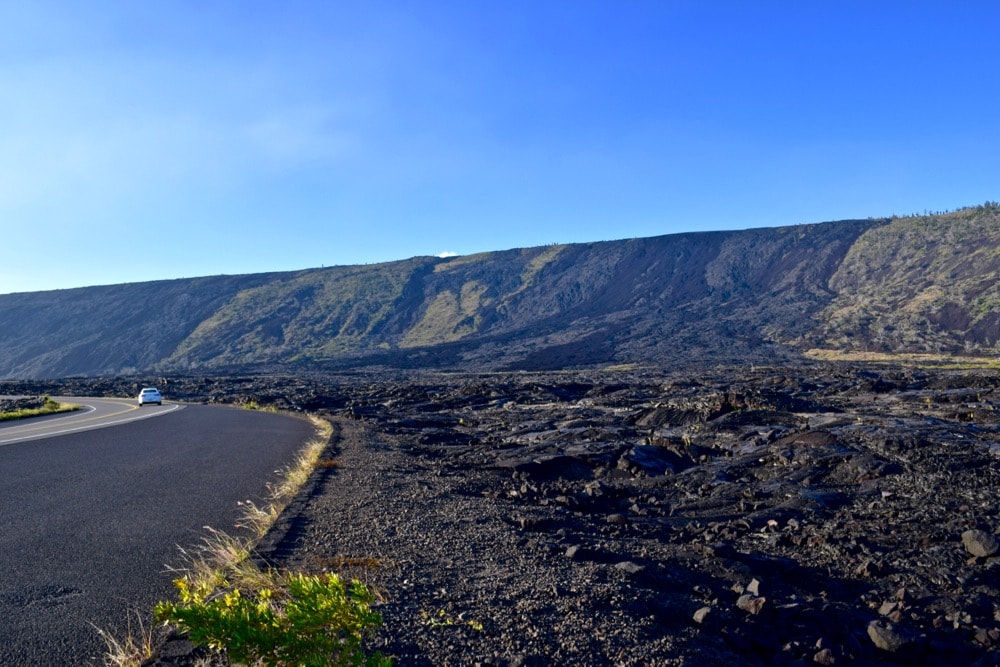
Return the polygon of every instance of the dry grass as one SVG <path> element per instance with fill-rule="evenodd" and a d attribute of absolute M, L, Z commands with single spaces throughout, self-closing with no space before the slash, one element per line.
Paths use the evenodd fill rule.
<path fill-rule="evenodd" d="M 217 588 L 233 584 L 238 584 L 247 588 L 255 588 L 267 581 L 267 574 L 260 570 L 250 557 L 253 544 L 252 540 L 231 535 L 205 525 L 208 534 L 203 538 L 202 543 L 191 549 L 180 549 L 185 565 L 169 570 L 180 577 L 184 577 L 193 585 L 206 585 L 212 588 Z"/>
<path fill-rule="evenodd" d="M 971 369 L 1000 369 L 1000 359 L 989 357 L 978 357 L 943 354 L 917 353 L 890 353 L 834 350 L 828 349 L 811 349 L 804 353 L 808 358 L 824 361 L 858 362 L 878 364 L 888 364 L 929 368 L 966 370 Z"/>
<path fill-rule="evenodd" d="M 310 415 L 311 420 L 317 431 L 317 435 L 307 443 L 289 466 L 281 471 L 279 481 L 270 485 L 266 504 L 261 507 L 249 500 L 242 502 L 243 514 L 237 523 L 238 527 L 249 529 L 252 535 L 248 538 L 239 538 L 206 526 L 208 533 L 201 545 L 190 551 L 183 551 L 187 567 L 177 570 L 194 582 L 203 581 L 215 586 L 224 581 L 253 589 L 267 577 L 252 561 L 250 557 L 254 543 L 269 530 L 277 518 L 307 480 L 315 468 L 332 434 L 332 425 L 326 420 Z"/>
<path fill-rule="evenodd" d="M 44 405 L 38 408 L 28 408 L 4 412 L 0 412 L 0 421 L 8 421 L 59 413 L 76 411 L 80 409 L 79 405 L 60 403 L 46 397 Z"/>
<path fill-rule="evenodd" d="M 238 527 L 250 529 L 256 539 L 262 537 L 270 528 L 287 505 L 316 468 L 340 468 L 339 460 L 329 458 L 319 459 L 332 434 L 332 427 L 329 422 L 317 417 L 309 416 L 317 431 L 317 435 L 307 443 L 289 466 L 280 471 L 279 481 L 268 485 L 269 491 L 265 505 L 261 507 L 249 500 L 240 503 L 244 513 L 237 522 Z"/>
<path fill-rule="evenodd" d="M 318 417 L 309 416 L 317 430 L 317 436 L 308 442 L 289 467 L 282 471 L 281 478 L 277 484 L 272 485 L 269 500 L 270 504 L 280 508 L 276 514 L 280 512 L 295 495 L 311 474 L 316 467 L 318 461 L 332 434 L 332 426 L 329 422 Z"/>
<path fill-rule="evenodd" d="M 274 523 L 280 513 L 280 509 L 273 503 L 269 503 L 263 506 L 259 506 L 249 500 L 238 503 L 242 510 L 242 515 L 238 520 L 236 524 L 238 528 L 246 528 L 257 538 L 262 537 L 270 528 Z"/>
<path fill-rule="evenodd" d="M 153 630 L 152 626 L 147 627 L 138 613 L 136 615 L 137 627 L 133 627 L 131 617 L 128 622 L 125 638 L 120 640 L 112 633 L 97 626 L 93 626 L 105 643 L 106 648 L 103 658 L 104 667 L 134 667 L 141 664 L 153 655 Z"/>

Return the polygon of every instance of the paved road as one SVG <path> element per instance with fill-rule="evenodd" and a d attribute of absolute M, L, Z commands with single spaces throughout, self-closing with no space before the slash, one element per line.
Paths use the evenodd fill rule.
<path fill-rule="evenodd" d="M 104 419 L 116 420 L 131 414 L 147 418 L 116 425 L 0 445 L 0 665 L 70 665 L 99 664 L 104 645 L 91 624 L 121 633 L 130 614 L 141 613 L 147 622 L 153 603 L 172 596 L 172 577 L 165 566 L 183 564 L 177 546 L 193 546 L 201 540 L 206 524 L 232 533 L 239 499 L 262 499 L 266 485 L 313 433 L 312 425 L 305 419 L 228 408 L 190 405 L 177 409 L 168 403 L 161 408 L 147 407 Z M 66 431 L 71 422 L 48 418 L 48 427 Z M 12 440 L 12 427 L 0 428 L 0 440 Z M 20 437 L 36 436 L 22 431 Z"/>
<path fill-rule="evenodd" d="M 161 406 L 152 405 L 140 407 L 135 400 L 128 399 L 53 397 L 55 401 L 80 405 L 80 410 L 29 419 L 0 422 L 0 446 L 100 428 L 124 424 L 133 421 L 157 416 L 183 408 L 183 404 L 167 403 Z"/>

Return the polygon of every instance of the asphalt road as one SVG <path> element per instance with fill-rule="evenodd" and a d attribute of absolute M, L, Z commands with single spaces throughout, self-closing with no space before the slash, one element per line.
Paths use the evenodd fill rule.
<path fill-rule="evenodd" d="M 184 404 L 168 403 L 161 406 L 149 405 L 140 407 L 134 399 L 53 397 L 55 401 L 79 405 L 80 409 L 73 412 L 68 412 L 28 419 L 0 422 L 0 446 L 118 425 L 157 416 L 184 408 Z"/>
<path fill-rule="evenodd" d="M 179 548 L 199 544 L 207 526 L 233 533 L 241 499 L 263 500 L 267 484 L 315 432 L 310 422 L 293 417 L 221 407 L 167 404 L 126 410 L 133 401 L 103 401 L 104 417 L 90 411 L 65 419 L 47 418 L 0 429 L 0 666 L 101 664 L 104 645 L 94 625 L 122 637 L 130 618 L 134 625 L 139 614 L 147 624 L 153 603 L 173 596 L 171 567 L 184 565 Z M 25 429 L 43 428 L 64 433 L 39 439 L 40 432 Z M 73 399 L 78 403 L 97 403 L 84 399 Z M 98 428 L 103 422 L 120 422 Z"/>

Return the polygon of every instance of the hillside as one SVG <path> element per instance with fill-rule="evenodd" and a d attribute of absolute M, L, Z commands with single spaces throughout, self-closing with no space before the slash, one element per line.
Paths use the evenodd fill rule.
<path fill-rule="evenodd" d="M 0 296 L 0 378 L 21 378 L 282 368 L 337 369 L 362 366 L 500 369 L 550 369 L 593 364 L 653 363 L 672 366 L 790 360 L 808 348 L 989 353 L 1000 339 L 1000 213 L 994 204 L 937 216 L 826 223 L 744 231 L 682 234 L 640 239 L 519 249 L 452 258 L 420 257 L 391 263 L 240 276 L 219 276 Z"/>
<path fill-rule="evenodd" d="M 240 290 L 273 280 L 274 273 L 239 277 L 224 276 L 4 295 L 0 295 L 0 376 L 26 378 L 78 375 L 124 374 L 153 368 L 169 355 L 199 324 L 227 303 Z"/>
<path fill-rule="evenodd" d="M 944 215 L 898 219 L 868 231 L 856 242 L 829 283 L 837 295 L 819 315 L 818 341 L 826 347 L 869 351 L 995 354 L 1000 348 L 1000 210 L 994 204 Z"/>

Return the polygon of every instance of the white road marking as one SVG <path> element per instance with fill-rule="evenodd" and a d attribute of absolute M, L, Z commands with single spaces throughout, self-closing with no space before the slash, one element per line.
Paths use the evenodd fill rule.
<path fill-rule="evenodd" d="M 65 413 L 61 418 L 51 419 L 41 424 L 19 424 L 8 429 L 21 434 L 13 437 L 0 438 L 0 446 L 15 443 L 41 439 L 54 436 L 124 424 L 129 422 L 161 416 L 183 408 L 182 404 L 170 404 L 167 409 L 140 412 L 124 418 L 105 421 L 118 415 L 133 413 L 138 410 L 138 406 L 108 398 L 105 403 L 118 403 L 130 409 L 116 413 L 80 419 L 80 412 Z M 74 425 L 60 430 L 47 430 L 52 427 L 52 422 L 69 418 L 76 424 L 83 422 L 96 422 L 78 426 Z M 81 407 L 88 408 L 87 413 L 95 411 L 96 407 L 80 402 Z M 22 435 L 28 431 L 43 431 L 32 435 Z M 66 398 L 60 402 L 72 402 L 79 399 Z"/>

